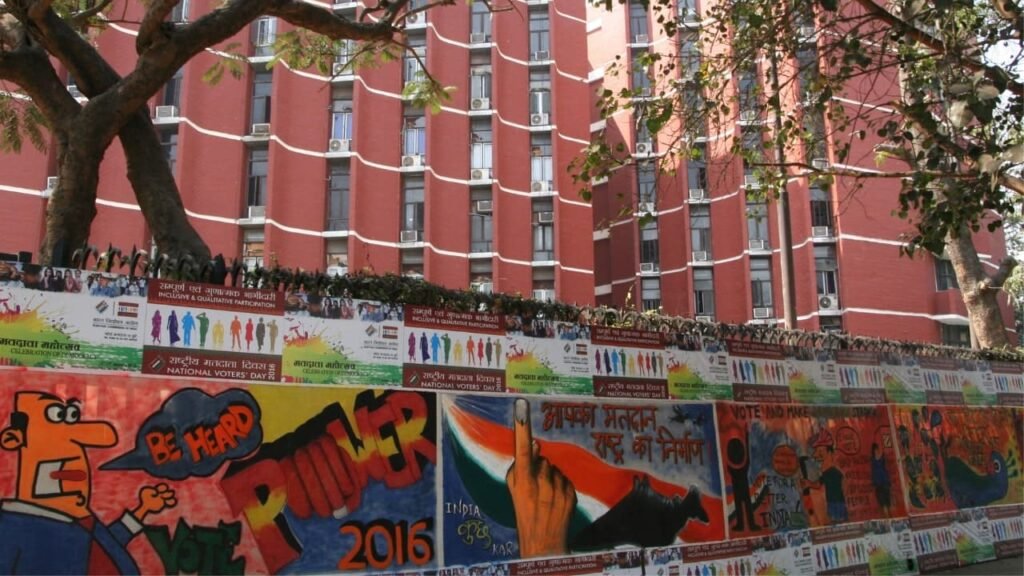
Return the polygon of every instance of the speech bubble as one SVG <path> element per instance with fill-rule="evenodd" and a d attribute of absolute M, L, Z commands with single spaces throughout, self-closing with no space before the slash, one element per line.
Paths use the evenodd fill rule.
<path fill-rule="evenodd" d="M 857 431 L 853 428 L 849 426 L 843 426 L 838 429 L 835 434 L 836 440 L 836 448 L 840 451 L 848 455 L 855 455 L 860 452 L 861 444 L 861 440 Z"/>
<path fill-rule="evenodd" d="M 255 450 L 262 442 L 261 414 L 260 407 L 252 395 L 242 389 L 230 389 L 214 397 L 197 388 L 189 388 L 177 392 L 166 400 L 159 411 L 149 416 L 139 429 L 133 450 L 100 466 L 100 470 L 144 470 L 156 477 L 179 480 L 192 476 L 210 476 L 228 460 L 243 458 Z"/>
<path fill-rule="evenodd" d="M 776 472 L 782 476 L 789 477 L 795 475 L 799 469 L 799 460 L 796 451 L 790 445 L 779 445 L 774 450 L 772 456 L 772 466 Z"/>

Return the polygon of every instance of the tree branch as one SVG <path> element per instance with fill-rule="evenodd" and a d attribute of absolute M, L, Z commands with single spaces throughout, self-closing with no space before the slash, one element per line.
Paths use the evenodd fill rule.
<path fill-rule="evenodd" d="M 273 2 L 267 11 L 268 15 L 276 16 L 296 26 L 336 39 L 344 38 L 368 41 L 390 41 L 398 30 L 393 25 L 400 7 L 408 3 L 408 0 L 403 0 L 390 4 L 386 10 L 383 18 L 373 23 L 355 22 L 307 3 L 293 0 L 281 2 Z"/>
<path fill-rule="evenodd" d="M 68 92 L 65 85 L 58 76 L 45 52 L 39 48 L 24 46 L 12 51 L 0 51 L 0 80 L 8 80 L 19 86 L 31 99 L 51 124 L 50 129 L 59 134 L 65 131 L 64 126 L 80 111 L 81 106 Z"/>
<path fill-rule="evenodd" d="M 174 8 L 182 0 L 155 0 L 149 4 L 139 27 L 139 31 L 136 41 L 136 51 L 140 54 L 147 50 L 157 40 L 156 36 L 164 29 L 165 21 Z"/>
<path fill-rule="evenodd" d="M 1018 264 L 1015 258 L 1008 256 L 1002 260 L 998 269 L 987 281 L 983 282 L 979 289 L 1001 289 L 1006 281 L 1010 276 Z"/>
<path fill-rule="evenodd" d="M 73 14 L 70 19 L 71 25 L 77 29 L 81 29 L 87 24 L 89 19 L 99 14 L 114 2 L 112 0 L 102 0 L 101 2 L 85 10 Z"/>

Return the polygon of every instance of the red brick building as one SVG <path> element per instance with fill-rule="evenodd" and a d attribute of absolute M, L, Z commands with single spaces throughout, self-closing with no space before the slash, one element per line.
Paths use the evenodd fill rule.
<path fill-rule="evenodd" d="M 289 25 L 267 18 L 232 40 L 248 47 L 251 61 L 244 77 L 208 85 L 201 78 L 218 56 L 210 50 L 190 62 L 152 103 L 153 116 L 193 223 L 214 252 L 262 263 L 321 269 L 329 266 L 418 274 L 445 286 L 528 294 L 572 303 L 661 306 L 665 312 L 729 322 L 763 321 L 781 316 L 775 207 L 746 206 L 742 161 L 690 163 L 671 181 L 631 167 L 597 188 L 593 204 L 581 201 L 567 167 L 596 130 L 612 127 L 639 157 L 658 152 L 658 144 L 637 136 L 626 114 L 604 123 L 593 110 L 594 91 L 608 82 L 603 69 L 616 56 L 666 41 L 650 17 L 620 6 L 608 13 L 579 0 L 515 2 L 516 9 L 489 14 L 479 2 L 430 12 L 410 26 L 410 40 L 436 79 L 457 89 L 436 115 L 414 107 L 401 96 L 405 82 L 420 77 L 417 58 L 353 72 L 343 67 L 345 53 L 333 78 L 280 64 L 268 69 L 271 42 Z M 948 289 L 950 269 L 934 258 L 898 258 L 899 235 L 908 225 L 889 216 L 897 195 L 896 183 L 883 183 L 849 201 L 841 183 L 833 190 L 810 190 L 806 181 L 791 184 L 798 308 L 801 326 L 896 338 L 935 341 L 965 339 L 965 313 L 957 289 Z M 28 150 L 0 158 L 0 194 L 6 213 L 0 251 L 35 250 L 41 243 L 49 178 L 55 173 L 55 155 Z M 150 248 L 149 235 L 127 180 L 124 155 L 116 141 L 103 162 L 93 244 Z M 116 24 L 98 38 L 101 50 L 120 71 L 134 66 L 134 35 L 130 25 Z M 620 216 L 621 202 L 654 202 L 656 224 L 641 231 L 635 217 Z M 977 248 L 996 264 L 1006 251 L 1002 234 L 980 235 Z M 185 1 L 174 16 L 185 21 L 209 10 L 217 0 Z M 333 3 L 338 13 L 355 14 L 357 2 Z M 686 16 L 684 34 L 696 30 L 700 17 Z M 768 218 L 747 219 L 761 210 Z"/>

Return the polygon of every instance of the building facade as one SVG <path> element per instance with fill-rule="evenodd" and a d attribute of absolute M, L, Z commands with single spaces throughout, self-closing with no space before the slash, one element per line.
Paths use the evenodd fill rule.
<path fill-rule="evenodd" d="M 346 67 L 357 47 L 342 46 L 332 75 L 270 64 L 274 39 L 289 29 L 286 22 L 261 18 L 233 40 L 250 54 L 243 77 L 210 84 L 202 78 L 221 56 L 209 50 L 188 63 L 152 102 L 153 117 L 192 222 L 213 251 L 253 264 L 414 274 L 449 287 L 516 293 L 571 303 L 629 305 L 726 322 L 768 321 L 781 315 L 775 207 L 746 203 L 742 160 L 713 161 L 714 134 L 707 137 L 708 157 L 688 161 L 671 180 L 639 162 L 596 188 L 593 202 L 582 202 L 567 167 L 598 130 L 613 129 L 639 159 L 658 154 L 658 143 L 636 132 L 627 114 L 603 122 L 594 111 L 595 90 L 618 82 L 602 73 L 615 56 L 669 44 L 650 15 L 620 5 L 607 12 L 581 0 L 514 2 L 515 9 L 490 12 L 479 2 L 422 13 L 409 27 L 409 41 L 417 53 L 378 67 Z M 897 195 L 897 183 L 884 183 L 848 202 L 841 180 L 833 190 L 810 189 L 805 181 L 791 186 L 798 310 L 801 327 L 924 341 L 963 340 L 966 316 L 948 264 L 932 258 L 910 260 L 898 257 L 899 235 L 908 225 L 889 216 Z M 0 251 L 34 250 L 42 241 L 46 203 L 56 166 L 54 154 L 27 150 L 0 158 L 0 194 L 7 216 Z M 124 153 L 116 141 L 103 160 L 92 244 L 151 248 L 148 231 L 127 180 Z M 408 82 L 423 78 L 423 64 L 434 78 L 455 90 L 436 115 L 415 106 L 402 93 Z M 114 24 L 98 38 L 99 49 L 119 71 L 134 66 L 134 30 L 126 24 Z M 186 22 L 213 8 L 217 0 L 190 0 L 176 9 L 173 19 Z M 978 237 L 978 249 L 997 264 L 1006 246 L 999 232 Z M 699 6 L 683 2 L 684 36 L 699 28 Z M 339 2 L 332 9 L 348 16 L 361 9 L 356 2 Z M 636 213 L 649 209 L 657 217 L 642 227 Z M 742 134 L 744 118 L 737 118 L 735 134 Z M 829 162 L 828 149 L 816 153 Z"/>

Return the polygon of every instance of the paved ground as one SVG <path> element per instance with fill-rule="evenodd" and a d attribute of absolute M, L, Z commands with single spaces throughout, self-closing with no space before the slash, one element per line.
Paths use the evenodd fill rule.
<path fill-rule="evenodd" d="M 957 576 L 1020 576 L 1024 575 L 1024 557 L 1016 557 L 990 562 L 982 563 L 954 569 L 931 573 L 931 574 Z"/>

